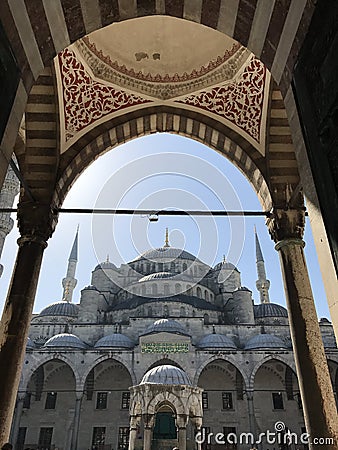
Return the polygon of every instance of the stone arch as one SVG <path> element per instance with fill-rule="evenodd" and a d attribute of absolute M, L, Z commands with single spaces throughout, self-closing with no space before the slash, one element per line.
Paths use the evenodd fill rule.
<path fill-rule="evenodd" d="M 282 363 L 286 366 L 291 368 L 295 375 L 296 375 L 296 369 L 295 364 L 287 359 L 280 355 L 275 355 L 271 354 L 269 355 L 268 355 L 256 364 L 252 370 L 250 375 L 249 376 L 249 382 L 248 387 L 251 389 L 255 388 L 254 387 L 254 380 L 257 372 L 265 363 L 269 361 L 274 360 L 278 361 Z"/>
<path fill-rule="evenodd" d="M 81 137 L 81 148 L 71 147 L 61 157 L 61 167 L 63 167 L 56 185 L 53 201 L 56 205 L 61 205 L 70 189 L 82 172 L 98 157 L 120 145 L 139 137 L 161 132 L 174 133 L 200 142 L 223 155 L 240 170 L 252 186 L 265 210 L 270 210 L 272 206 L 272 196 L 266 178 L 266 169 L 263 156 L 239 134 L 214 119 L 206 118 L 202 112 L 198 113 L 198 117 L 187 110 L 179 110 L 175 108 L 162 106 L 154 110 L 145 108 L 132 112 L 114 120 L 105 122 Z"/>
<path fill-rule="evenodd" d="M 80 375 L 74 366 L 73 367 L 72 361 L 62 354 L 55 355 L 47 355 L 38 361 L 36 361 L 34 365 L 30 368 L 28 372 L 26 372 L 23 375 L 20 389 L 23 391 L 27 390 L 28 383 L 30 382 L 31 378 L 36 371 L 41 367 L 47 363 L 55 360 L 60 361 L 67 365 L 71 370 L 73 374 L 75 380 L 76 390 L 80 390 L 81 384 L 81 379 Z"/>
<path fill-rule="evenodd" d="M 126 369 L 130 376 L 133 385 L 135 385 L 137 381 L 136 382 L 136 377 L 134 372 L 131 367 L 129 367 L 123 359 L 117 355 L 112 356 L 108 354 L 104 355 L 103 355 L 95 360 L 90 365 L 86 367 L 86 369 L 81 378 L 81 384 L 82 390 L 84 386 L 87 378 L 90 372 L 99 364 L 107 360 L 115 361 L 119 363 Z"/>
<path fill-rule="evenodd" d="M 244 383 L 244 389 L 247 389 L 249 385 L 249 375 L 238 366 L 238 362 L 230 355 L 222 356 L 218 355 L 214 355 L 205 361 L 197 368 L 194 379 L 194 385 L 198 385 L 198 381 L 202 372 L 209 364 L 217 361 L 218 360 L 228 363 L 229 363 L 239 372 L 242 377 Z"/>
<path fill-rule="evenodd" d="M 147 407 L 147 413 L 150 414 L 155 414 L 157 409 L 157 405 L 163 403 L 168 403 L 172 405 L 176 412 L 176 414 L 186 414 L 186 407 L 183 402 L 179 397 L 175 395 L 171 392 L 167 392 L 163 391 L 165 392 L 160 392 L 158 393 L 152 398 Z"/>

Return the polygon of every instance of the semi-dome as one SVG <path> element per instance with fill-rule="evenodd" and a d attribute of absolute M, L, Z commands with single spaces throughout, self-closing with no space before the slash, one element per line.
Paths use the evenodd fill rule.
<path fill-rule="evenodd" d="M 177 275 L 170 272 L 157 272 L 145 276 L 140 279 L 139 278 L 139 282 L 150 281 L 160 279 L 165 279 L 175 277 L 173 276 Z"/>
<path fill-rule="evenodd" d="M 276 317 L 283 317 L 288 318 L 288 314 L 286 308 L 280 305 L 273 303 L 262 303 L 258 305 L 254 305 L 254 314 L 255 318 Z"/>
<path fill-rule="evenodd" d="M 159 259 L 167 258 L 171 260 L 180 259 L 190 260 L 194 261 L 198 259 L 190 253 L 182 249 L 177 248 L 168 246 L 169 247 L 164 247 L 166 246 L 158 248 L 149 250 L 143 253 L 130 262 L 135 262 L 143 260 L 148 260 L 153 261 Z"/>
<path fill-rule="evenodd" d="M 73 334 L 66 333 L 62 333 L 54 336 L 47 340 L 45 344 L 44 343 L 44 347 L 50 348 L 59 347 L 65 348 L 82 349 L 86 349 L 87 347 L 85 343 L 79 338 Z"/>
<path fill-rule="evenodd" d="M 190 336 L 189 334 L 180 323 L 174 320 L 168 319 L 159 319 L 149 326 L 147 328 L 145 331 L 142 335 L 146 335 L 148 334 L 165 332 L 170 333 L 183 335 Z"/>
<path fill-rule="evenodd" d="M 58 301 L 60 302 L 56 302 L 49 305 L 40 312 L 39 316 L 58 316 L 77 317 L 78 313 L 78 305 L 65 301 Z"/>
<path fill-rule="evenodd" d="M 121 333 L 115 333 L 103 337 L 97 341 L 95 345 L 93 346 L 96 348 L 125 348 L 130 349 L 134 347 L 135 343 L 127 336 Z"/>
<path fill-rule="evenodd" d="M 288 348 L 286 344 L 282 341 L 282 339 L 274 335 L 270 334 L 260 334 L 253 337 L 247 342 L 245 346 L 245 350 L 264 349 L 286 349 Z"/>
<path fill-rule="evenodd" d="M 202 349 L 232 349 L 236 350 L 237 348 L 235 344 L 232 340 L 232 339 L 222 334 L 214 333 L 213 334 L 209 334 L 205 336 L 198 342 L 197 347 L 201 348 Z"/>
<path fill-rule="evenodd" d="M 181 369 L 172 365 L 160 365 L 150 370 L 144 375 L 140 384 L 144 384 L 149 383 L 153 384 L 174 385 L 192 385 L 186 373 Z"/>

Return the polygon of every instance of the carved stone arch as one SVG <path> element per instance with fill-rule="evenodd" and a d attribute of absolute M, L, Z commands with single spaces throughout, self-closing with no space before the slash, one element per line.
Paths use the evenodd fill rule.
<path fill-rule="evenodd" d="M 22 390 L 26 390 L 29 382 L 31 378 L 37 369 L 45 364 L 54 360 L 61 361 L 70 367 L 74 376 L 76 387 L 76 391 L 81 390 L 81 378 L 76 368 L 73 366 L 72 361 L 62 354 L 52 355 L 47 355 L 38 361 L 30 368 L 29 372 L 25 374 L 22 380 Z"/>
<path fill-rule="evenodd" d="M 269 361 L 274 360 L 278 361 L 282 363 L 287 367 L 290 367 L 293 371 L 295 374 L 296 372 L 295 364 L 287 359 L 280 355 L 276 355 L 270 354 L 272 355 L 267 355 L 264 359 L 258 362 L 254 367 L 250 375 L 248 388 L 253 390 L 254 386 L 254 380 L 257 372 L 265 363 Z M 283 378 L 282 380 L 283 384 L 285 381 Z"/>
<path fill-rule="evenodd" d="M 125 361 L 117 355 L 112 356 L 108 354 L 106 354 L 101 356 L 91 363 L 86 369 L 81 378 L 81 384 L 82 388 L 84 387 L 87 377 L 92 370 L 93 369 L 99 364 L 104 361 L 109 360 L 115 360 L 122 365 L 126 369 L 130 376 L 131 377 L 132 385 L 135 385 L 137 382 L 135 374 L 132 368 L 127 365 Z"/>
<path fill-rule="evenodd" d="M 182 414 L 186 414 L 186 405 L 184 405 L 183 401 L 177 396 L 179 395 L 175 395 L 171 392 L 167 392 L 163 391 L 165 392 L 160 392 L 155 395 L 148 404 L 147 407 L 147 413 L 150 414 L 155 414 L 157 406 L 159 403 L 163 403 L 167 402 L 171 404 L 174 408 L 176 412 L 177 415 Z"/>
<path fill-rule="evenodd" d="M 121 144 L 136 138 L 160 132 L 166 132 L 173 133 L 199 141 L 227 157 L 246 177 L 255 190 L 264 210 L 270 210 L 272 206 L 272 193 L 266 180 L 266 163 L 262 155 L 240 135 L 216 120 L 204 117 L 203 113 L 193 114 L 187 110 L 183 110 L 165 106 L 147 109 L 143 108 L 136 112 L 126 114 L 121 118 L 114 119 L 96 127 L 81 138 L 81 146 L 75 144 L 62 155 L 60 163 L 60 175 L 56 185 L 54 200 L 57 205 L 61 205 L 73 184 L 83 171 L 94 159 Z"/>
<path fill-rule="evenodd" d="M 222 356 L 218 355 L 214 355 L 205 361 L 197 368 L 194 379 L 194 385 L 198 385 L 198 382 L 202 372 L 205 368 L 209 364 L 218 360 L 226 362 L 231 364 L 239 372 L 243 379 L 243 389 L 247 389 L 249 385 L 249 374 L 246 373 L 242 368 L 238 366 L 238 362 L 230 355 Z"/>

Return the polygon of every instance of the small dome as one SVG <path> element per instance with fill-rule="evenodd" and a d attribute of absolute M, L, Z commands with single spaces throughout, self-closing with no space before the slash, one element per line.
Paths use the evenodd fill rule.
<path fill-rule="evenodd" d="M 156 272 L 158 273 L 154 273 L 145 276 L 140 279 L 139 278 L 139 282 L 149 281 L 153 280 L 162 279 L 171 278 L 175 276 L 175 274 L 168 272 Z"/>
<path fill-rule="evenodd" d="M 152 384 L 175 385 L 192 385 L 186 373 L 181 369 L 177 367 L 170 365 L 162 365 L 151 369 L 144 375 L 140 384 L 152 383 Z"/>
<path fill-rule="evenodd" d="M 234 270 L 238 271 L 238 270 L 235 265 L 227 261 L 222 261 L 215 266 L 213 270 L 215 271 L 226 270 Z"/>
<path fill-rule="evenodd" d="M 164 332 L 183 335 L 190 336 L 180 323 L 174 320 L 166 319 L 159 319 L 149 326 L 147 328 L 144 333 L 140 334 L 143 335 Z"/>
<path fill-rule="evenodd" d="M 282 341 L 282 339 L 274 335 L 270 334 L 260 334 L 251 338 L 246 344 L 244 349 L 246 350 L 261 349 L 286 349 L 288 348 L 286 344 Z"/>
<path fill-rule="evenodd" d="M 237 348 L 232 339 L 222 334 L 213 333 L 205 336 L 201 339 L 197 345 L 197 347 L 204 349 L 232 349 L 236 350 Z"/>
<path fill-rule="evenodd" d="M 286 308 L 280 305 L 273 303 L 263 303 L 258 305 L 254 305 L 254 314 L 255 318 L 276 317 L 283 317 L 288 318 L 288 314 Z"/>
<path fill-rule="evenodd" d="M 97 290 L 96 286 L 92 285 L 89 285 L 85 287 L 81 290 Z"/>
<path fill-rule="evenodd" d="M 86 349 L 87 347 L 85 343 L 75 335 L 66 333 L 62 333 L 64 334 L 59 334 L 54 336 L 47 340 L 44 346 L 49 348 L 60 347 L 72 348 L 81 349 Z"/>
<path fill-rule="evenodd" d="M 113 263 L 109 261 L 105 261 L 97 265 L 94 270 L 95 271 L 100 269 L 105 270 L 110 269 L 117 270 L 117 268 Z"/>
<path fill-rule="evenodd" d="M 130 349 L 134 347 L 135 345 L 133 341 L 127 336 L 124 335 L 120 333 L 114 333 L 116 334 L 111 334 L 101 338 L 94 346 L 96 348 L 125 348 Z"/>
<path fill-rule="evenodd" d="M 184 250 L 172 247 L 163 247 L 155 249 L 151 249 L 145 252 L 137 257 L 130 262 L 135 262 L 143 260 L 148 260 L 153 261 L 159 259 L 163 259 L 167 258 L 171 260 L 180 259 L 190 260 L 194 261 L 198 259 L 190 253 Z"/>
<path fill-rule="evenodd" d="M 35 345 L 33 341 L 28 337 L 27 339 L 26 350 L 31 350 L 35 348 Z"/>
<path fill-rule="evenodd" d="M 77 317 L 78 313 L 78 305 L 64 301 L 59 301 L 61 302 L 56 302 L 49 305 L 40 312 L 39 316 L 58 316 Z"/>

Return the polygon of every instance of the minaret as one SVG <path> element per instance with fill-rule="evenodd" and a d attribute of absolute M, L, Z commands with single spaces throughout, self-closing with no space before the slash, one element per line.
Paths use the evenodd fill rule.
<path fill-rule="evenodd" d="M 71 302 L 74 289 L 75 289 L 77 282 L 75 275 L 78 258 L 78 239 L 79 227 L 78 227 L 72 248 L 70 254 L 68 261 L 68 265 L 66 277 L 62 281 L 62 285 L 64 289 L 63 292 L 63 296 L 62 300 L 64 301 Z"/>
<path fill-rule="evenodd" d="M 19 181 L 14 172 L 9 165 L 4 182 L 0 194 L 0 208 L 12 208 L 15 197 L 19 191 Z M 12 229 L 14 224 L 14 220 L 10 217 L 11 213 L 7 212 L 0 212 L 0 256 L 1 256 L 6 238 Z M 0 263 L 0 278 L 3 271 L 3 267 Z"/>
<path fill-rule="evenodd" d="M 169 232 L 168 228 L 166 228 L 165 241 L 164 247 L 166 248 L 170 247 L 169 240 Z"/>
<path fill-rule="evenodd" d="M 258 279 L 256 282 L 256 287 L 260 294 L 261 303 L 270 303 L 269 294 L 270 281 L 266 277 L 265 265 L 257 233 L 256 228 L 255 229 L 256 254 L 256 262 Z"/>

